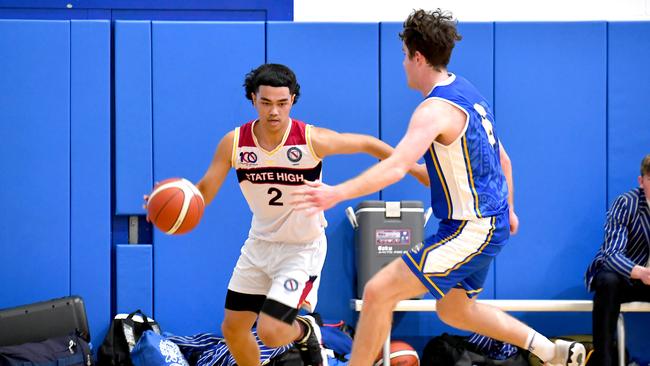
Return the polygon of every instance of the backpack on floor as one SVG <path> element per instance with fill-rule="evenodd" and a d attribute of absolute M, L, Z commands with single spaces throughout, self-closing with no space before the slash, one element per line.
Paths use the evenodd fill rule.
<path fill-rule="evenodd" d="M 111 324 L 108 332 L 98 351 L 98 366 L 133 366 L 130 356 L 131 352 L 142 335 L 147 329 L 161 335 L 160 327 L 153 319 L 149 318 L 139 309 L 129 314 L 117 314 Z"/>
<path fill-rule="evenodd" d="M 54 337 L 38 342 L 30 342 L 17 345 L 5 346 L 0 347 L 0 366 L 27 366 L 50 365 L 81 366 L 93 366 L 92 354 L 88 343 L 76 334 L 72 334 L 67 336 Z"/>
<path fill-rule="evenodd" d="M 420 366 L 528 366 L 528 361 L 523 352 L 519 352 L 509 358 L 502 360 L 495 360 L 482 353 L 476 346 L 466 341 L 466 337 L 450 335 L 445 333 L 440 336 L 432 338 L 425 346 L 420 362 Z"/>

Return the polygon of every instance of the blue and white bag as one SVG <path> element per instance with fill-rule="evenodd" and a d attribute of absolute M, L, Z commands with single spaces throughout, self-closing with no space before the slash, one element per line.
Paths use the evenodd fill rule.
<path fill-rule="evenodd" d="M 184 358 L 178 346 L 161 335 L 149 330 L 144 332 L 131 352 L 131 359 L 134 366 L 189 366 L 188 362 Z"/>

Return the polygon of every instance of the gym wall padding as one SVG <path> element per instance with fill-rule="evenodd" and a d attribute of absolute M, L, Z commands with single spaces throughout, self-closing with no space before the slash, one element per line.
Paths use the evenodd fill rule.
<path fill-rule="evenodd" d="M 267 20 L 286 21 L 293 21 L 293 0 L 193 0 L 189 1 L 181 0 L 167 0 L 152 2 L 112 0 L 98 0 L 87 2 L 64 3 L 38 0 L 3 0 L 0 4 L 0 19 L 94 19 L 117 20 L 182 20 L 205 21 L 263 21 Z"/>
<path fill-rule="evenodd" d="M 650 28 L 650 22 L 609 22 L 608 70 L 608 102 L 607 106 L 608 120 L 607 140 L 608 156 L 608 189 L 607 202 L 611 203 L 620 194 L 638 186 L 636 178 L 639 174 L 641 159 L 650 152 L 650 116 L 647 109 L 650 92 Z"/>
<path fill-rule="evenodd" d="M 115 250 L 115 313 L 130 313 L 138 309 L 142 310 L 146 314 L 151 317 L 153 316 L 153 252 L 152 245 L 117 244 Z"/>
<path fill-rule="evenodd" d="M 145 21 L 115 21 L 115 56 L 114 60 L 115 94 L 115 213 L 119 215 L 131 215 L 144 214 L 143 203 L 143 195 L 150 192 L 153 185 L 152 97 L 151 22 Z"/>
<path fill-rule="evenodd" d="M 111 30 L 109 21 L 71 21 L 71 73 L 70 86 L 71 90 L 70 149 L 71 179 L 70 204 L 70 293 L 82 295 L 85 305 L 93 344 L 99 344 L 108 326 L 106 319 L 111 315 L 111 130 L 111 97 L 110 93 L 111 77 Z"/>
<path fill-rule="evenodd" d="M 607 201 L 609 205 L 620 194 L 638 186 L 636 178 L 639 174 L 640 163 L 643 156 L 650 153 L 650 115 L 647 111 L 648 100 L 650 100 L 650 31 L 650 22 L 609 22 L 608 27 L 608 103 L 607 146 L 608 150 Z M 626 314 L 626 335 L 628 347 L 633 355 L 646 354 L 645 359 L 649 358 L 650 354 L 647 350 L 647 326 L 650 314 Z M 605 221 L 605 213 L 597 214 L 597 221 L 602 225 Z M 591 253 L 595 253 L 601 241 L 593 242 Z"/>
<path fill-rule="evenodd" d="M 315 24 L 278 22 L 267 24 L 267 61 L 271 63 L 284 63 L 293 69 L 301 86 L 301 97 L 291 113 L 294 118 L 325 128 L 340 132 L 359 133 L 378 137 L 379 117 L 379 64 L 378 55 L 379 51 L 378 24 L 358 23 Z M 363 199 L 379 199 L 379 194 L 372 194 L 366 197 L 344 202 L 326 212 L 328 247 L 327 258 L 322 272 L 317 310 L 326 317 L 351 322 L 354 316 L 348 301 L 356 294 L 353 236 L 353 232 L 343 210 L 348 206 L 354 207 Z M 323 182 L 335 185 L 350 178 L 372 165 L 377 160 L 364 154 L 340 155 L 323 158 Z"/>
<path fill-rule="evenodd" d="M 519 233 L 513 237 L 497 259 L 496 268 L 497 297 L 517 299 L 545 298 L 550 299 L 587 299 L 583 276 L 596 244 L 602 239 L 602 214 L 605 210 L 606 154 L 606 22 L 587 22 L 582 23 L 495 23 L 495 98 L 496 124 L 501 140 L 512 160 L 514 175 L 515 207 L 521 222 Z"/>
<path fill-rule="evenodd" d="M 514 175 L 515 208 L 520 220 L 519 233 L 511 239 L 496 261 L 496 298 L 531 299 L 589 299 L 583 280 L 583 274 L 602 236 L 602 215 L 605 211 L 606 177 L 606 22 L 586 22 L 582 23 L 495 23 L 495 106 L 497 125 L 501 140 L 512 160 Z M 590 314 L 551 314 L 520 314 L 522 319 L 546 334 L 591 333 Z"/>
<path fill-rule="evenodd" d="M 286 63 L 296 71 L 303 93 L 292 114 L 295 118 L 339 131 L 371 134 L 395 145 L 405 131 L 411 112 L 423 97 L 406 87 L 397 23 L 367 24 L 327 23 L 115 22 L 113 58 L 108 23 L 77 21 L 0 21 L 0 55 L 0 101 L 0 162 L 4 184 L 0 192 L 5 208 L 0 215 L 0 246 L 5 260 L 0 268 L 0 308 L 74 294 L 82 295 L 86 303 L 94 343 L 99 344 L 110 322 L 111 310 L 130 311 L 135 306 L 149 308 L 164 330 L 187 336 L 202 331 L 219 332 L 227 284 L 249 227 L 251 214 L 231 172 L 198 228 L 184 236 L 168 236 L 154 230 L 153 246 L 117 247 L 113 265 L 117 281 L 110 283 L 111 218 L 143 214 L 142 197 L 155 181 L 178 175 L 197 182 L 206 170 L 222 135 L 257 115 L 243 93 L 243 75 L 265 61 Z M 601 243 L 606 209 L 616 195 L 635 186 L 639 162 L 650 146 L 650 121 L 643 107 L 650 96 L 649 51 L 650 23 L 571 22 L 567 23 L 460 23 L 464 40 L 458 43 L 449 69 L 472 80 L 495 108 L 497 131 L 514 164 L 515 200 L 522 227 L 497 260 L 482 297 L 535 299 L 590 298 L 583 286 L 583 272 Z M 353 232 L 342 210 L 359 202 L 358 198 L 327 212 L 329 251 L 322 278 L 318 309 L 327 319 L 338 318 L 354 323 L 355 316 L 348 303 L 355 290 Z M 591 331 L 589 313 L 515 314 L 550 335 Z M 396 315 L 395 337 L 422 340 L 445 329 L 433 314 Z M 360 155 L 325 158 L 323 175 L 326 183 L 338 183 L 364 170 L 376 160 Z M 427 190 L 409 177 L 380 194 L 386 200 L 416 198 L 428 203 Z M 644 356 L 646 314 L 628 314 L 628 345 L 632 354 Z M 114 146 L 110 146 L 111 92 L 110 62 L 114 62 Z M 138 289 L 125 282 L 151 277 L 151 286 Z M 109 213 L 113 187 L 115 191 L 114 213 Z M 433 218 L 426 231 L 430 233 L 437 227 Z M 111 161 L 110 148 L 114 148 L 115 162 Z"/>
<path fill-rule="evenodd" d="M 217 23 L 152 22 L 154 177 L 156 181 L 179 175 L 197 183 L 208 167 L 218 144 L 225 134 L 241 124 L 255 118 L 256 114 L 243 89 L 244 74 L 264 62 L 264 23 Z M 156 230 L 154 234 L 154 307 L 156 319 L 163 327 L 177 334 L 193 334 L 201 331 L 220 332 L 220 328 L 227 285 L 241 247 L 247 236 L 251 214 L 238 186 L 236 175 L 231 171 L 213 202 L 206 209 L 200 225 L 191 233 L 180 236 L 168 236 Z"/>
<path fill-rule="evenodd" d="M 4 208 L 0 211 L 0 242 L 3 261 L 0 271 L 0 282 L 2 289 L 0 308 L 13 306 L 70 295 L 70 247 L 70 23 L 66 21 L 0 21 L 0 79 L 0 161 L 2 181 L 0 196 Z"/>

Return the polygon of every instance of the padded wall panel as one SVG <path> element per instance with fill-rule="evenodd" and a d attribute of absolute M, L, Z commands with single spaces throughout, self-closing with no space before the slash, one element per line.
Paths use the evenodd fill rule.
<path fill-rule="evenodd" d="M 263 20 L 293 20 L 293 0 L 193 0 L 189 1 L 181 0 L 164 0 L 153 2 L 113 0 L 98 0 L 87 2 L 74 2 L 74 8 L 67 9 L 64 2 L 44 0 L 1 0 L 0 5 L 0 18 L 38 19 L 104 19 L 177 20 L 197 20 L 201 21 L 210 20 Z"/>
<path fill-rule="evenodd" d="M 608 202 L 612 202 L 619 194 L 638 186 L 636 178 L 639 174 L 640 161 L 646 154 L 650 154 L 650 117 L 646 110 L 648 101 L 650 97 L 650 66 L 650 22 L 609 22 L 608 76 Z"/>
<path fill-rule="evenodd" d="M 267 13 L 263 10 L 188 10 L 174 9 L 162 10 L 132 9 L 128 10 L 120 9 L 118 10 L 112 10 L 111 15 L 113 20 L 153 20 L 162 21 L 166 20 L 183 21 L 265 21 L 267 18 Z"/>
<path fill-rule="evenodd" d="M 292 111 L 292 116 L 312 124 L 342 132 L 352 132 L 378 136 L 378 103 L 379 97 L 378 70 L 378 24 L 314 23 L 269 23 L 267 31 L 267 53 L 269 62 L 286 64 L 294 70 L 301 85 L 301 95 L 298 103 Z M 328 239 L 328 254 L 322 274 L 319 295 L 318 311 L 325 317 L 351 321 L 353 314 L 349 306 L 349 299 L 355 295 L 355 277 L 353 232 L 343 211 L 348 206 L 356 206 L 362 199 L 356 199 L 342 203 L 327 211 L 326 215 L 329 225 L 326 232 Z M 323 180 L 329 184 L 339 183 L 360 173 L 377 160 L 366 155 L 326 157 L 324 161 Z M 363 199 L 378 199 L 378 194 L 371 194 Z"/>
<path fill-rule="evenodd" d="M 110 316 L 111 226 L 111 107 L 110 85 L 111 71 L 110 64 L 111 54 L 110 23 L 106 21 L 71 21 L 71 165 L 71 266 L 70 293 L 83 296 L 94 344 L 99 344 L 108 328 Z"/>
<path fill-rule="evenodd" d="M 115 295 L 116 313 L 130 313 L 140 308 L 147 316 L 153 316 L 153 251 L 151 245 L 141 244 L 137 245 L 127 244 L 117 244 L 115 250 Z"/>
<path fill-rule="evenodd" d="M 153 184 L 152 171 L 152 111 L 151 22 L 115 21 L 115 28 L 115 183 L 115 208 L 116 214 L 130 215 L 143 214 L 143 195 L 150 192 Z"/>
<path fill-rule="evenodd" d="M 602 216 L 605 210 L 606 58 L 606 24 L 601 22 L 578 23 L 495 23 L 495 91 L 497 128 L 514 165 L 515 206 L 521 223 L 519 234 L 512 238 L 497 260 L 497 298 L 528 299 L 580 299 L 588 297 L 583 282 L 583 274 L 602 236 Z"/>
<path fill-rule="evenodd" d="M 0 19 L 20 19 L 49 20 L 58 20 L 81 19 L 88 19 L 88 11 L 81 9 L 65 9 L 61 8 L 55 9 L 37 9 L 15 8 L 2 8 L 0 11 Z"/>
<path fill-rule="evenodd" d="M 611 203 L 619 194 L 638 186 L 636 178 L 640 173 L 639 169 L 641 160 L 646 154 L 650 154 L 650 117 L 646 110 L 650 96 L 650 22 L 609 22 L 608 27 L 608 155 L 608 190 L 607 201 Z M 650 318 L 650 314 L 625 314 L 626 324 L 627 345 L 632 355 L 646 354 L 645 359 L 648 359 L 646 327 Z M 594 242 L 592 248 L 593 253 L 601 242 Z M 602 214 L 598 218 L 604 223 L 606 215 Z"/>
<path fill-rule="evenodd" d="M 182 176 L 196 183 L 201 178 L 211 161 L 215 150 L 223 135 L 237 126 L 256 117 L 256 113 L 247 99 L 242 86 L 245 74 L 264 62 L 264 23 L 192 23 L 152 22 L 153 53 L 154 161 L 154 179 L 159 180 L 173 176 Z M 182 236 L 167 236 L 156 230 L 154 234 L 154 307 L 156 319 L 169 331 L 179 334 L 191 334 L 201 331 L 219 332 L 228 281 L 239 254 L 240 248 L 247 236 L 251 214 L 239 189 L 236 176 L 231 172 L 211 205 L 207 207 L 201 223 L 193 232 Z"/>
<path fill-rule="evenodd" d="M 69 295 L 70 291 L 70 23 L 66 21 L 0 21 L 0 81 L 0 160 L 2 183 L 0 198 L 4 208 L 0 212 L 0 251 L 3 259 L 0 268 L 0 282 L 3 294 L 0 298 L 0 308 Z"/>
<path fill-rule="evenodd" d="M 424 97 L 418 91 L 408 88 L 402 63 L 404 58 L 402 51 L 402 43 L 398 35 L 402 28 L 402 23 L 381 23 L 381 48 L 380 58 L 381 102 L 380 115 L 382 140 L 393 146 L 397 145 L 405 133 L 412 113 Z M 472 81 L 489 102 L 493 104 L 493 23 L 460 23 L 458 29 L 463 38 L 455 47 L 448 70 Z M 408 340 L 413 346 L 424 345 L 431 335 L 446 332 L 456 333 L 459 332 L 445 326 L 438 320 L 436 315 L 431 313 L 399 313 L 395 315 L 396 325 L 393 330 L 393 336 L 400 338 L 418 336 L 422 337 Z M 382 198 L 386 200 L 394 200 L 413 199 L 422 201 L 427 209 L 431 204 L 429 187 L 424 187 L 411 176 L 406 178 L 382 191 Z M 493 267 L 488 275 L 480 299 L 494 298 L 494 274 Z M 436 233 L 438 226 L 437 219 L 432 216 L 425 230 L 427 236 Z M 424 298 L 433 298 L 428 293 Z"/>

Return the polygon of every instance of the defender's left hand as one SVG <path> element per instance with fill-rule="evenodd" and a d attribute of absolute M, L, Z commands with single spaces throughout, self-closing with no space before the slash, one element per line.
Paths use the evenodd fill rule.
<path fill-rule="evenodd" d="M 292 193 L 293 199 L 289 204 L 292 204 L 297 211 L 305 211 L 306 214 L 310 216 L 330 208 L 337 204 L 340 200 L 336 191 L 335 187 L 330 186 L 321 182 L 304 181 L 305 186 Z"/>
<path fill-rule="evenodd" d="M 519 221 L 518 217 L 512 208 L 510 211 L 509 209 L 510 232 L 511 235 L 515 235 L 517 233 L 519 226 Z"/>

